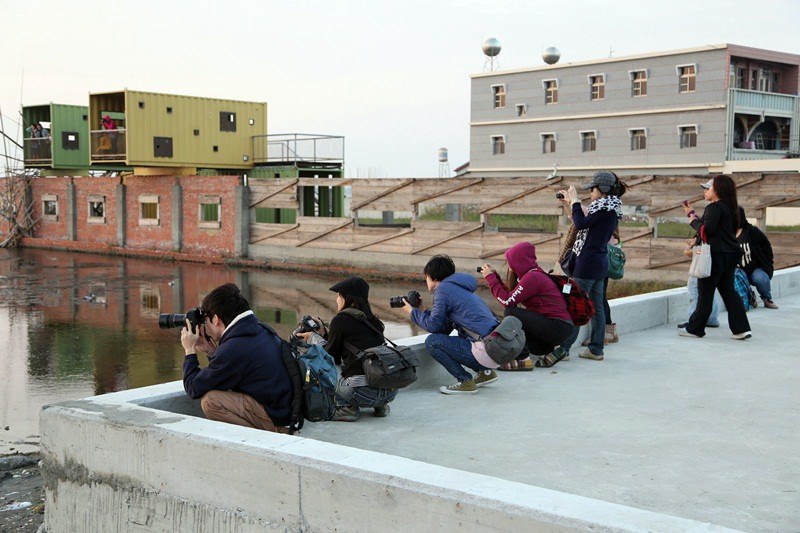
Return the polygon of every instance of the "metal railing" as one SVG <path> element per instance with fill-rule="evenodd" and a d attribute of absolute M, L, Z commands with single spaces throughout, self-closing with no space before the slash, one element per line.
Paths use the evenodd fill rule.
<path fill-rule="evenodd" d="M 744 89 L 730 89 L 733 94 L 733 106 L 735 112 L 746 112 L 758 114 L 763 112 L 769 115 L 778 116 L 792 116 L 795 100 L 799 97 L 791 95 L 748 90 Z"/>
<path fill-rule="evenodd" d="M 26 165 L 48 164 L 52 162 L 52 137 L 33 137 L 33 138 L 23 138 L 24 160 Z"/>
<path fill-rule="evenodd" d="M 114 130 L 94 130 L 90 131 L 91 148 L 91 161 L 120 162 L 125 162 L 126 158 L 126 132 L 122 129 Z"/>
<path fill-rule="evenodd" d="M 253 136 L 253 163 L 296 162 L 305 162 L 344 163 L 344 137 L 338 136 L 293 133 L 295 134 L 277 134 L 257 136 Z"/>

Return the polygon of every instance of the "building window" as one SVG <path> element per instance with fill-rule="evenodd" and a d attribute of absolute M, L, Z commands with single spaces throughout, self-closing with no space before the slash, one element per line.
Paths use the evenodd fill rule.
<path fill-rule="evenodd" d="M 639 71 L 633 71 L 629 74 L 631 74 L 632 86 L 632 97 L 638 97 L 647 95 L 647 70 L 641 70 Z"/>
<path fill-rule="evenodd" d="M 138 201 L 139 201 L 140 209 L 139 225 L 159 225 L 159 197 L 156 195 L 140 195 Z"/>
<path fill-rule="evenodd" d="M 491 136 L 492 148 L 492 155 L 501 155 L 505 153 L 505 136 Z"/>
<path fill-rule="evenodd" d="M 647 138 L 647 133 L 645 129 L 630 129 L 629 133 L 631 141 L 631 150 L 645 150 L 647 146 L 646 140 Z"/>
<path fill-rule="evenodd" d="M 543 80 L 543 84 L 545 95 L 545 103 L 546 105 L 558 103 L 558 79 L 553 79 L 551 80 Z"/>
<path fill-rule="evenodd" d="M 597 75 L 592 75 L 588 77 L 589 81 L 590 89 L 590 100 L 600 100 L 604 99 L 604 93 L 605 79 L 604 74 L 599 74 Z"/>
<path fill-rule="evenodd" d="M 147 318 L 158 318 L 160 311 L 160 291 L 156 288 L 149 286 L 142 286 L 140 295 L 141 299 L 140 316 Z"/>
<path fill-rule="evenodd" d="M 680 135 L 680 148 L 692 148 L 697 146 L 697 125 L 691 125 L 689 126 L 679 126 L 678 128 Z"/>
<path fill-rule="evenodd" d="M 493 103 L 493 108 L 504 108 L 505 104 L 506 92 L 505 85 L 492 85 Z"/>
<path fill-rule="evenodd" d="M 746 77 L 746 69 L 742 67 L 736 68 L 736 72 L 735 87 L 741 89 L 745 89 Z"/>
<path fill-rule="evenodd" d="M 224 111 L 220 112 L 220 131 L 225 132 L 237 132 L 236 123 L 236 113 Z"/>
<path fill-rule="evenodd" d="M 772 89 L 772 74 L 771 70 L 765 68 L 761 68 L 759 78 L 759 90 L 763 92 L 770 92 Z"/>
<path fill-rule="evenodd" d="M 63 131 L 62 134 L 62 148 L 65 150 L 79 150 L 79 132 L 71 132 Z"/>
<path fill-rule="evenodd" d="M 597 136 L 595 131 L 586 131 L 584 132 L 580 132 L 581 138 L 582 148 L 582 152 L 591 152 L 596 151 Z"/>
<path fill-rule="evenodd" d="M 42 196 L 42 200 L 43 204 L 42 207 L 43 219 L 50 221 L 58 221 L 58 199 L 57 195 L 53 194 L 46 194 Z"/>
<path fill-rule="evenodd" d="M 758 72 L 755 68 L 750 71 L 750 90 L 757 90 L 758 86 Z"/>
<path fill-rule="evenodd" d="M 542 153 L 556 153 L 556 137 L 555 133 L 543 133 L 540 134 L 542 142 Z"/>
<path fill-rule="evenodd" d="M 105 197 L 97 195 L 89 195 L 88 200 L 88 223 L 95 224 L 103 224 L 106 222 L 105 211 Z"/>
<path fill-rule="evenodd" d="M 153 137 L 154 157 L 173 158 L 173 141 L 171 137 Z"/>
<path fill-rule="evenodd" d="M 198 214 L 199 228 L 220 228 L 221 214 L 221 198 L 217 196 L 202 195 L 199 197 Z"/>
<path fill-rule="evenodd" d="M 679 92 L 682 93 L 695 91 L 696 81 L 696 65 L 692 64 L 693 65 L 685 65 L 677 67 L 679 79 Z"/>
<path fill-rule="evenodd" d="M 517 116 L 519 117 L 523 117 L 527 115 L 527 104 L 516 104 L 516 108 Z"/>
<path fill-rule="evenodd" d="M 781 78 L 780 73 L 773 73 L 772 76 L 772 91 L 777 93 L 782 91 L 781 90 Z"/>

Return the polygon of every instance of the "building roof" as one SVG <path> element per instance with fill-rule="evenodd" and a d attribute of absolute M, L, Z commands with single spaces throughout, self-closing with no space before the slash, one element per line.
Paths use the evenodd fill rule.
<path fill-rule="evenodd" d="M 479 78 L 540 71 L 550 71 L 573 67 L 620 62 L 659 57 L 692 53 L 727 49 L 733 55 L 784 63 L 795 65 L 800 65 L 800 55 L 748 47 L 724 43 L 726 44 L 706 45 L 697 47 L 662 51 L 608 58 L 536 66 L 518 69 L 494 71 L 472 74 L 470 78 Z"/>

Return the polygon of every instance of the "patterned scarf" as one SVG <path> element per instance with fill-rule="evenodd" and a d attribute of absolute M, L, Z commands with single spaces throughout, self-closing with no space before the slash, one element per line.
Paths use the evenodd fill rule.
<path fill-rule="evenodd" d="M 588 209 L 589 215 L 601 211 L 612 211 L 616 212 L 618 220 L 622 218 L 622 206 L 621 201 L 617 196 L 609 195 L 598 199 L 592 202 Z M 572 250 L 575 256 L 579 256 L 585 243 L 589 230 L 588 228 L 578 231 Z"/>

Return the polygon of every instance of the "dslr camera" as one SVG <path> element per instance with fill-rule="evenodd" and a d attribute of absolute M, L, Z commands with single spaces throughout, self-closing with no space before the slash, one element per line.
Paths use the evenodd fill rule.
<path fill-rule="evenodd" d="M 406 295 L 394 296 L 389 298 L 389 304 L 391 308 L 400 308 L 404 306 L 404 299 L 407 300 L 410 305 L 415 308 L 421 306 L 421 297 L 419 291 L 411 291 Z"/>
<path fill-rule="evenodd" d="M 316 331 L 321 325 L 320 322 L 309 315 L 304 315 L 298 323 L 297 327 L 292 333 L 290 339 L 293 343 L 298 343 L 302 341 L 296 334 Z"/>
<path fill-rule="evenodd" d="M 187 311 L 183 314 L 177 313 L 171 314 L 163 313 L 159 315 L 158 325 L 160 329 L 181 328 L 186 325 L 186 319 L 190 323 L 192 333 L 196 333 L 196 329 L 198 325 L 203 325 L 208 317 L 205 311 L 200 306 Z"/>

